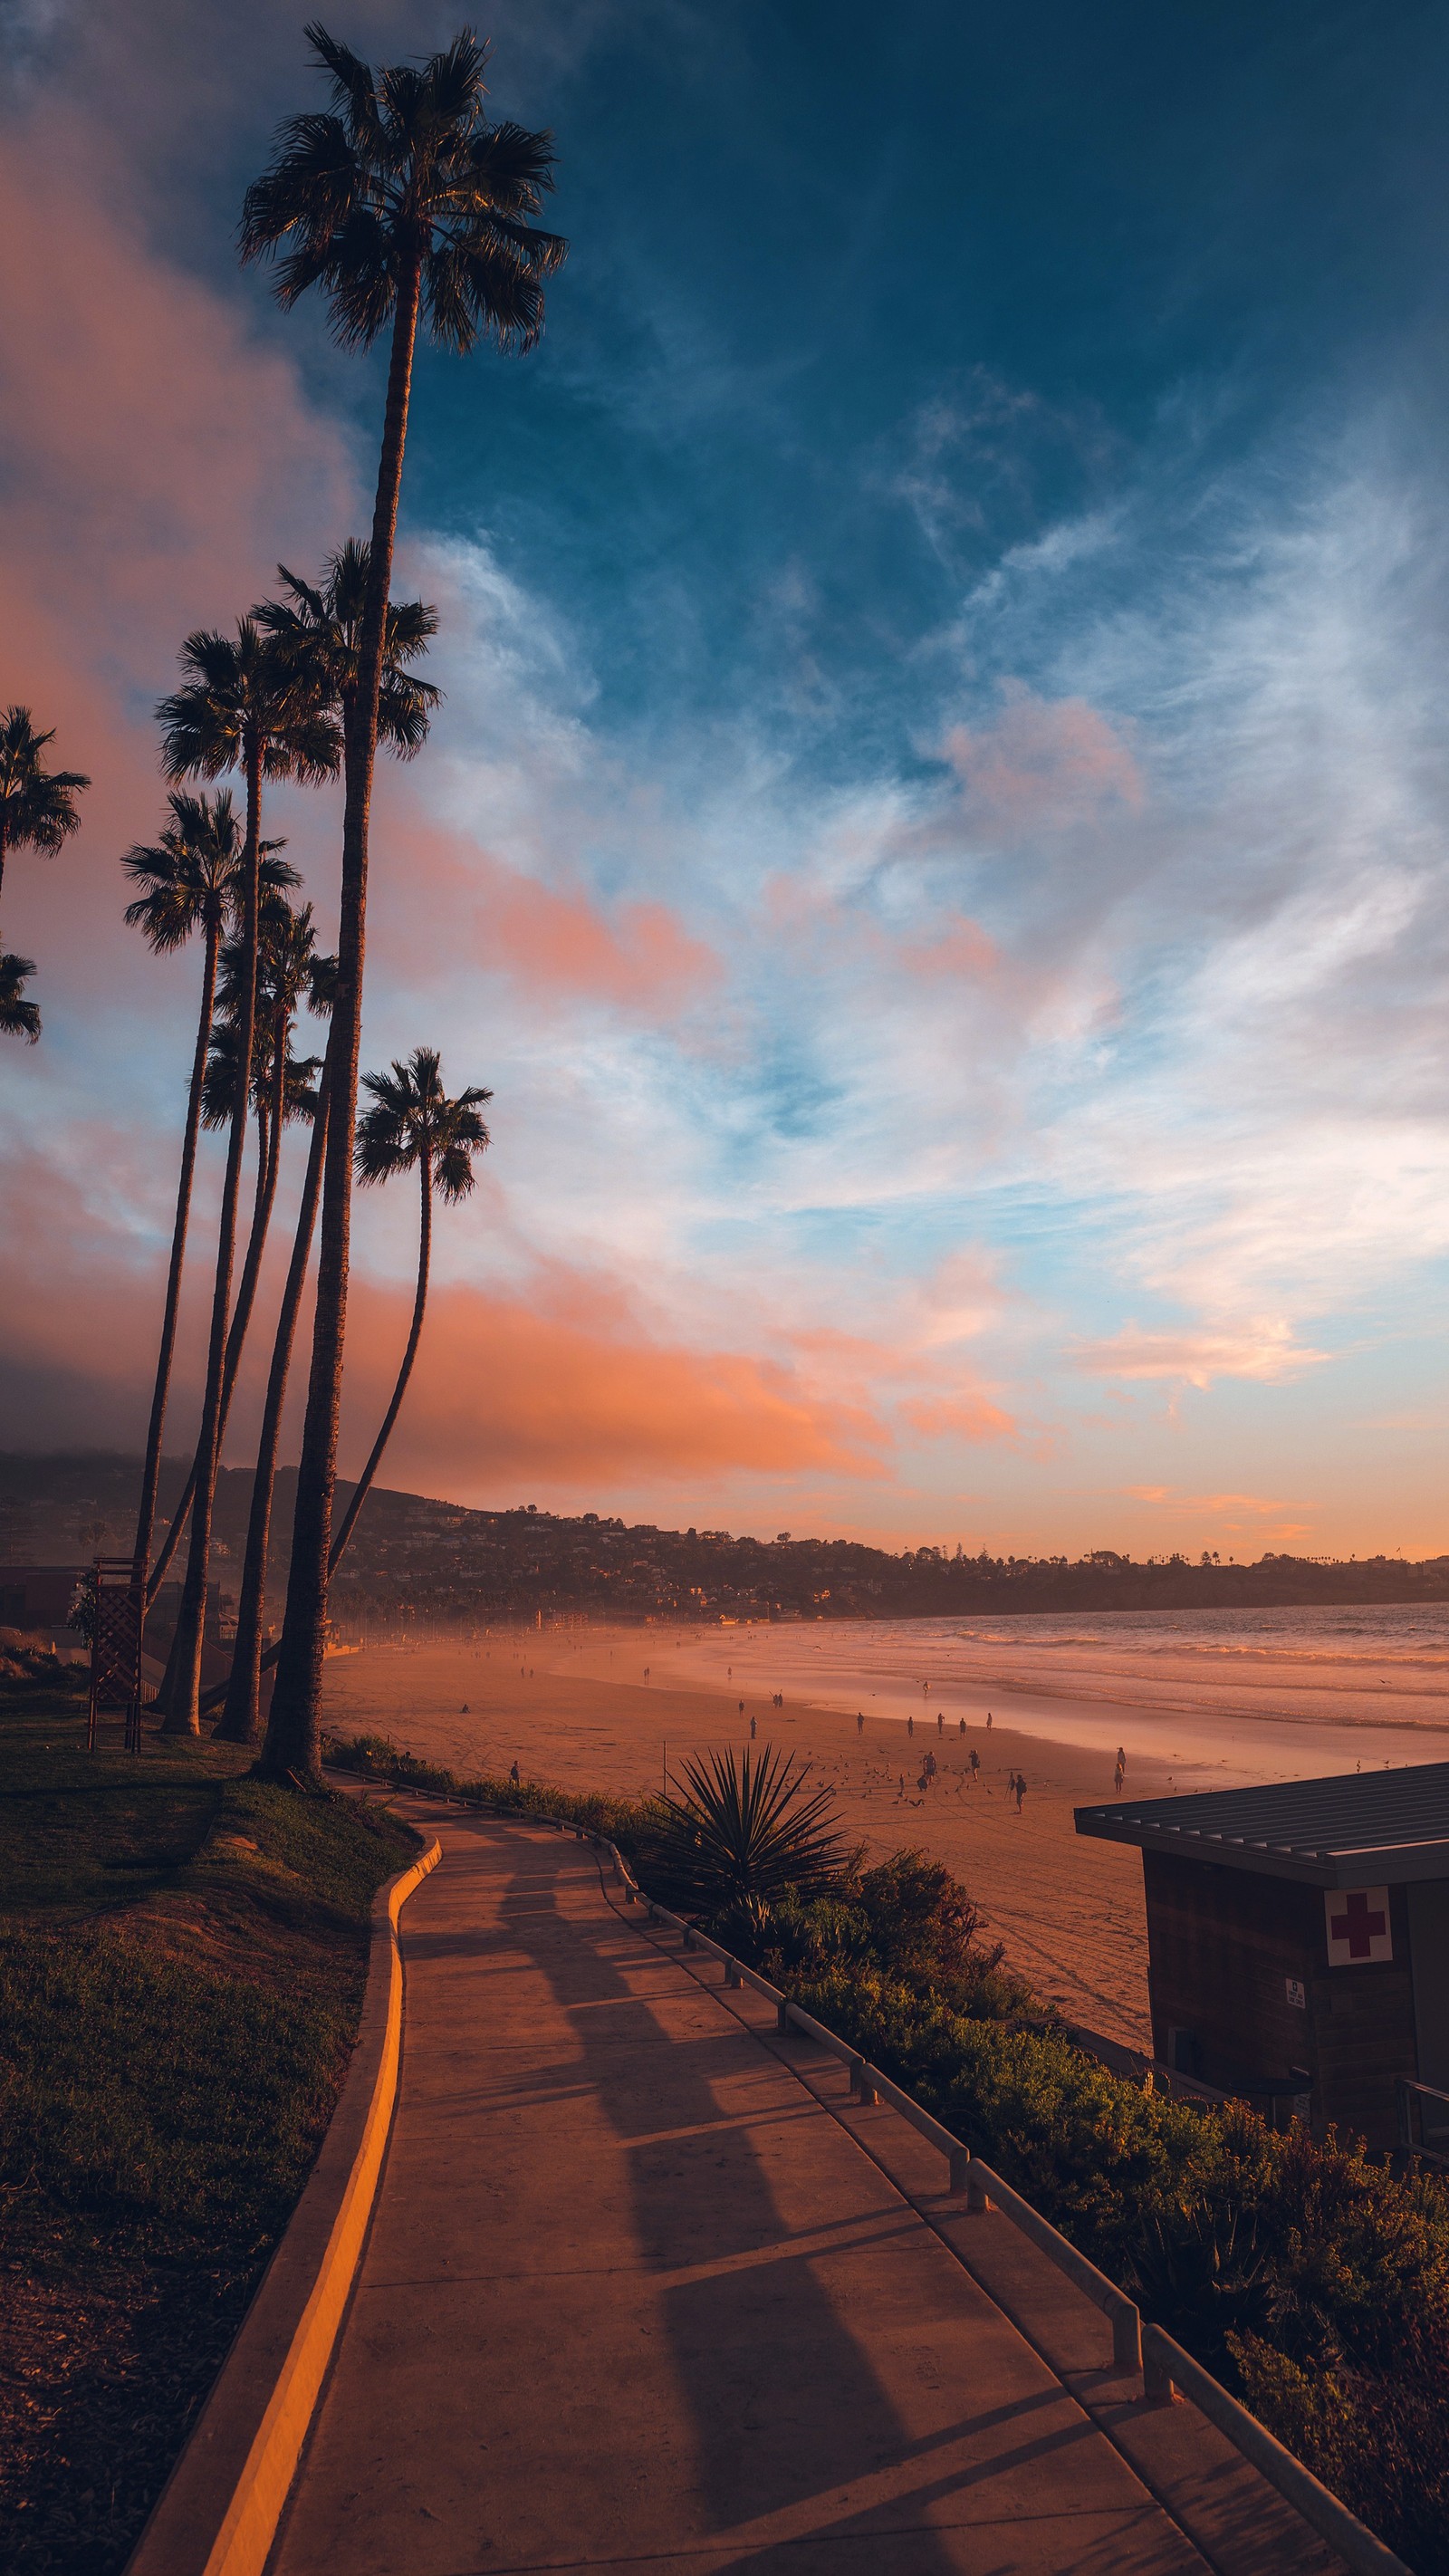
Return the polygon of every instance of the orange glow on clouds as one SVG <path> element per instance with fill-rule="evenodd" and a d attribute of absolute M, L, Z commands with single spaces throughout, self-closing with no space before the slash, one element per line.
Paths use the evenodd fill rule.
<path fill-rule="evenodd" d="M 520 1475 L 563 1484 L 638 1476 L 701 1477 L 742 1469 L 773 1475 L 813 1470 L 874 1479 L 884 1474 L 885 1427 L 869 1403 L 831 1400 L 807 1389 L 795 1373 L 764 1359 L 656 1340 L 621 1310 L 616 1291 L 575 1274 L 544 1281 L 538 1295 L 516 1296 L 459 1285 L 441 1287 L 432 1297 L 417 1367 L 388 1461 L 387 1481 L 427 1478 L 462 1497 L 494 1496 Z M 350 1302 L 348 1447 L 362 1455 L 407 1334 L 408 1293 L 357 1282 Z"/>

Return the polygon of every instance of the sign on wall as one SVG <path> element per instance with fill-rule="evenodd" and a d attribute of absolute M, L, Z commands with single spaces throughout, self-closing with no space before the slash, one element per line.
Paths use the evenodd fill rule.
<path fill-rule="evenodd" d="M 1326 1892 L 1324 1897 L 1328 1956 L 1330 1967 L 1392 1960 L 1393 1954 L 1388 1888 L 1373 1888 Z"/>

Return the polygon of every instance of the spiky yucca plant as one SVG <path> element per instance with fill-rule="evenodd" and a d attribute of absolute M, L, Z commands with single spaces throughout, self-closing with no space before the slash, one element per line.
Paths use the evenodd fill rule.
<path fill-rule="evenodd" d="M 797 1766 L 796 1756 L 777 1753 L 767 1744 L 754 1759 L 746 1748 L 737 1764 L 734 1750 L 683 1764 L 678 1780 L 672 1774 L 658 1861 L 672 1888 L 691 1909 L 707 1917 L 736 1905 L 764 1906 L 787 1890 L 805 1894 L 824 1891 L 841 1877 L 853 1854 L 835 1824 L 835 1800 L 829 1788 L 808 1791 L 808 1766 Z"/>

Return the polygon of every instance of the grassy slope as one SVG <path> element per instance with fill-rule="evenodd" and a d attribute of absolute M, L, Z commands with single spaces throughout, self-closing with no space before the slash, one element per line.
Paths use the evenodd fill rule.
<path fill-rule="evenodd" d="M 139 1762 L 111 1748 L 87 1755 L 80 1695 L 62 1684 L 0 1683 L 0 2471 L 0 2564 L 22 2576 L 110 2576 L 122 2566 L 310 2168 L 345 2069 L 364 1982 L 371 1896 L 416 1848 L 395 1825 L 248 1782 L 236 1748 L 149 1742 Z"/>

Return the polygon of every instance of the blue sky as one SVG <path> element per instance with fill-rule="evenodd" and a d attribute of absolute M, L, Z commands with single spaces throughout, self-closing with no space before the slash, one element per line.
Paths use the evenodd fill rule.
<path fill-rule="evenodd" d="M 405 572 L 444 608 L 434 672 L 449 694 L 429 752 L 380 805 L 366 1047 L 376 1059 L 428 1037 L 496 1095 L 487 1188 L 447 1235 L 436 1330 L 388 1472 L 427 1489 L 765 1529 L 783 1523 L 1015 1548 L 1440 1549 L 1445 1382 L 1445 172 L 1449 31 L 1428 8 L 825 9 L 581 3 L 496 13 L 494 105 L 558 134 L 557 222 L 573 244 L 535 357 L 420 362 L 405 494 Z M 0 483 L 13 588 L 0 691 L 66 714 L 61 756 L 97 774 L 92 820 L 72 855 L 7 884 L 5 939 L 40 960 L 47 1037 L 0 1063 L 0 1144 L 16 1209 L 50 1212 L 9 1256 L 7 1398 L 25 1440 L 134 1437 L 186 1037 L 186 973 L 117 951 L 115 851 L 157 819 L 147 714 L 187 624 L 224 621 L 263 587 L 278 553 L 309 565 L 366 515 L 379 377 L 234 269 L 230 226 L 277 114 L 312 97 L 298 13 L 53 5 L 0 11 L 21 77 L 1 141 L 32 249 L 6 315 Z M 361 1226 L 353 1435 L 363 1448 L 407 1288 L 412 1212 L 380 1199 Z M 369 5 L 328 21 L 369 54 L 419 50 L 452 32 L 451 12 Z M 335 819 L 326 798 L 278 800 L 322 912 L 335 879 Z"/>

